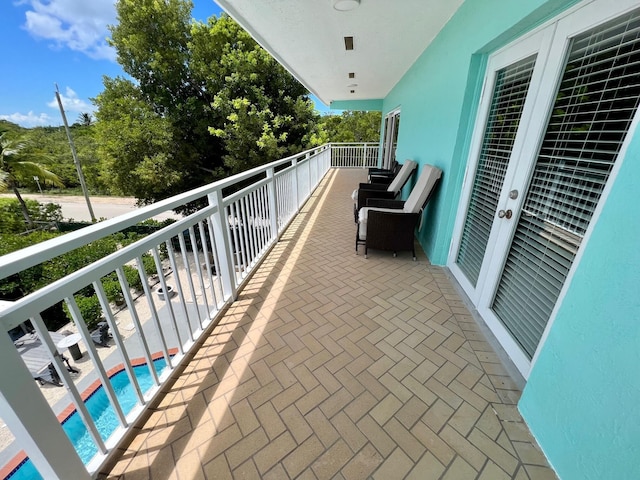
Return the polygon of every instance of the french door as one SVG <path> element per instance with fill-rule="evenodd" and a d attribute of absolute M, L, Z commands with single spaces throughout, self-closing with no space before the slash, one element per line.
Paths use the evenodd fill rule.
<path fill-rule="evenodd" d="M 400 110 L 396 109 L 386 115 L 384 121 L 383 145 L 382 152 L 382 168 L 389 168 L 392 163 L 396 158 L 396 152 L 400 118 Z"/>
<path fill-rule="evenodd" d="M 601 0 L 573 10 L 554 22 L 490 57 L 470 154 L 468 171 L 449 261 L 449 266 L 487 324 L 525 377 L 540 343 L 606 186 L 620 156 L 637 111 L 640 98 L 640 10 L 631 10 L 637 2 L 620 0 L 613 6 Z"/>

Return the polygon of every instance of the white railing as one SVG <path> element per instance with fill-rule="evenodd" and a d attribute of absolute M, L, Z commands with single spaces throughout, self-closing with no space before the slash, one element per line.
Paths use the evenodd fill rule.
<path fill-rule="evenodd" d="M 8 335 L 0 335 L 0 415 L 43 478 L 90 478 L 111 455 L 144 410 L 159 394 L 163 383 L 170 377 L 199 339 L 214 327 L 222 311 L 236 299 L 240 289 L 331 167 L 376 165 L 378 145 L 334 145 L 323 146 L 217 182 L 5 256 L 0 258 L 0 278 L 5 278 L 164 212 L 194 202 L 202 205 L 196 212 L 90 265 L 11 304 L 0 312 L 2 327 L 7 331 L 30 319 L 35 331 L 31 338 L 37 338 L 61 382 L 66 387 L 69 400 L 80 417 L 96 447 L 98 453 L 85 466 L 61 426 L 59 418 L 34 381 L 36 374 L 25 362 Z M 92 371 L 81 381 L 67 367 L 55 343 L 42 318 L 42 311 L 61 302 L 65 303 L 91 361 L 82 366 Z M 119 422 L 114 434 L 101 433 L 85 403 L 86 391 L 82 392 L 82 383 L 88 384 L 90 379 L 99 381 Z M 107 350 L 94 345 L 76 296 L 80 290 L 96 299 L 116 345 Z M 133 388 L 137 403 L 129 413 L 123 411 L 110 374 L 115 365 L 124 370 Z M 102 283 L 106 275 L 117 280 L 125 306 L 117 307 L 109 300 Z M 152 386 L 144 393 L 135 374 L 134 364 L 146 363 Z M 153 365 L 159 356 L 167 366 L 159 372 Z M 141 283 L 141 291 L 136 293 L 130 284 L 131 280 Z M 156 276 L 149 271 L 150 265 L 155 266 Z M 164 299 L 159 298 L 158 287 L 164 294 Z"/>
<path fill-rule="evenodd" d="M 331 145 L 332 157 L 332 166 L 342 168 L 361 168 L 374 167 L 378 166 L 379 146 L 377 143 L 341 143 Z"/>

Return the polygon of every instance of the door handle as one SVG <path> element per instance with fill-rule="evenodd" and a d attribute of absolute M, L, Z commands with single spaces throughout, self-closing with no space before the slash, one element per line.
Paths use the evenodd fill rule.
<path fill-rule="evenodd" d="M 498 215 L 499 218 L 503 218 L 510 219 L 512 218 L 513 213 L 511 209 L 507 210 L 499 210 Z"/>

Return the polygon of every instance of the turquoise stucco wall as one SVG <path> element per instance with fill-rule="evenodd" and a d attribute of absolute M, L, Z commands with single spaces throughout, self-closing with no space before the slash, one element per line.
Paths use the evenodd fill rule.
<path fill-rule="evenodd" d="M 444 175 L 438 193 L 430 203 L 419 239 L 432 263 L 442 265 L 446 263 L 467 157 L 469 141 L 483 78 L 485 62 L 483 52 L 504 44 L 533 27 L 559 10 L 573 4 L 575 0 L 529 0 L 525 3 L 500 0 L 466 0 L 458 12 L 383 101 L 383 114 L 400 106 L 401 116 L 397 155 L 399 162 L 409 157 L 419 162 L 434 164 L 443 169 Z"/>
<path fill-rule="evenodd" d="M 640 479 L 640 294 L 640 190 L 637 185 L 640 174 L 640 133 L 639 129 L 630 145 L 600 216 L 592 224 L 592 234 L 584 246 L 582 256 L 541 351 L 530 373 L 519 407 L 549 461 L 563 480 Z M 444 169 L 444 178 L 436 198 L 427 211 L 425 228 L 420 234 L 421 242 L 433 264 L 446 264 L 467 158 L 471 131 L 486 63 L 485 54 L 576 2 L 531 0 L 526 2 L 490 0 L 466 0 L 464 5 L 438 37 L 384 100 L 383 114 L 400 106 L 401 116 L 397 159 L 412 158 L 421 163 L 432 163 Z"/>
<path fill-rule="evenodd" d="M 640 479 L 640 208 L 640 193 L 637 182 L 640 177 L 640 131 L 633 141 L 576 270 L 570 287 L 528 380 L 519 407 L 523 416 L 556 470 L 563 479 L 598 480 Z"/>

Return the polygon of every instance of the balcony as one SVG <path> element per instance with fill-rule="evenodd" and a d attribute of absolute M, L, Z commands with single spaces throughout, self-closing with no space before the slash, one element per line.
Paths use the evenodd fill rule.
<path fill-rule="evenodd" d="M 443 268 L 430 265 L 423 253 L 415 263 L 409 253 L 370 252 L 368 259 L 356 254 L 350 193 L 366 173 L 361 167 L 375 163 L 378 147 L 333 145 L 312 150 L 94 226 L 2 260 L 4 277 L 176 206 L 206 197 L 208 203 L 195 213 L 8 307 L 0 315 L 6 330 L 30 318 L 67 392 L 65 399 L 79 413 L 98 452 L 85 467 L 60 426 L 58 415 L 69 415 L 39 393 L 58 388 L 38 385 L 7 336 L 3 336 L 0 414 L 44 478 L 299 478 L 532 478 L 555 478 L 515 408 L 520 392 Z M 81 363 L 82 380 L 68 370 L 40 316 L 43 309 L 64 300 L 73 315 L 88 363 Z M 73 295 L 91 284 L 113 337 L 109 348 L 94 346 Z M 119 423 L 114 433 L 105 439 L 83 402 L 96 383 L 101 385 Z M 110 375 L 115 368 L 125 372 L 134 387 L 136 406 L 128 413 L 123 412 Z M 109 304 L 100 279 L 115 271 L 124 294 L 126 316 Z M 133 298 L 123 266 L 135 266 L 144 288 L 139 298 Z M 136 362 L 147 366 L 152 386 L 144 392 L 134 372 Z M 142 255 L 152 258 L 158 272 L 153 289 Z M 176 291 L 168 301 L 157 299 L 157 287 Z M 166 368 L 148 368 L 157 357 L 166 363 Z"/>

